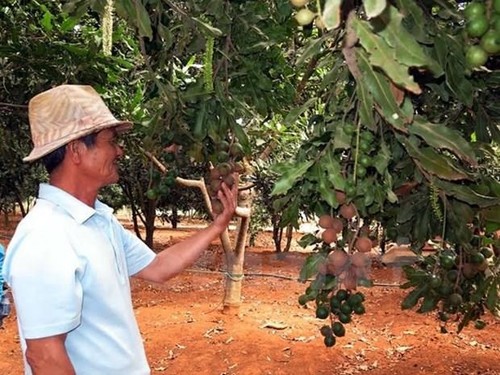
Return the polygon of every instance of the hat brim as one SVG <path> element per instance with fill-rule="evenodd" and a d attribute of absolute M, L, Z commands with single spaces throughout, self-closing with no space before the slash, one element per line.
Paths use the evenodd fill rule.
<path fill-rule="evenodd" d="M 99 124 L 93 127 L 86 129 L 82 131 L 72 133 L 67 135 L 62 138 L 39 147 L 34 147 L 28 156 L 24 157 L 22 160 L 25 162 L 31 162 L 39 159 L 57 149 L 60 147 L 65 145 L 72 141 L 93 133 L 95 133 L 105 129 L 116 128 L 117 132 L 123 133 L 129 130 L 133 127 L 133 123 L 128 121 L 113 121 L 111 122 Z"/>

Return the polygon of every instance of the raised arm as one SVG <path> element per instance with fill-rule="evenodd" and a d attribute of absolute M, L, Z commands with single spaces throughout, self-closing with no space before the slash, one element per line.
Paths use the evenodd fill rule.
<path fill-rule="evenodd" d="M 161 251 L 149 265 L 134 276 L 150 281 L 157 282 L 163 282 L 171 278 L 181 272 L 187 267 L 196 261 L 202 252 L 207 249 L 211 242 L 217 238 L 227 227 L 234 214 L 236 208 L 237 192 L 237 184 L 234 184 L 231 190 L 223 183 L 221 189 L 218 193 L 218 198 L 222 202 L 224 209 L 214 220 L 208 227 L 198 232 L 192 236 L 176 244 Z"/>

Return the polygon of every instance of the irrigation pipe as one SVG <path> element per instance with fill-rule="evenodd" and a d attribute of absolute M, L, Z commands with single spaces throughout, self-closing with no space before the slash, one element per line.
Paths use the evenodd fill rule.
<path fill-rule="evenodd" d="M 243 276 L 248 277 L 267 277 L 283 279 L 288 280 L 295 281 L 299 282 L 299 279 L 296 277 L 285 275 L 274 274 L 268 273 L 254 273 L 248 272 L 250 273 L 244 273 Z M 194 273 L 217 274 L 224 274 L 227 272 L 222 270 L 216 271 L 197 269 L 189 268 L 184 271 Z M 401 284 L 388 283 L 378 282 L 374 282 L 372 286 L 383 287 L 395 287 L 400 288 Z M 307 281 L 311 281 L 314 279 L 310 279 Z"/>
<path fill-rule="evenodd" d="M 295 281 L 299 282 L 299 279 L 296 277 L 285 275 L 274 274 L 268 273 L 243 273 L 243 277 L 266 277 L 283 279 L 288 280 Z M 184 271 L 194 273 L 218 274 L 225 274 L 228 272 L 222 270 L 218 271 L 203 270 L 197 269 L 189 268 Z M 395 287 L 400 288 L 401 284 L 374 282 L 372 286 L 383 287 Z M 0 235 L 0 238 L 11 239 L 11 236 Z M 310 279 L 307 281 L 311 281 L 314 279 Z"/>

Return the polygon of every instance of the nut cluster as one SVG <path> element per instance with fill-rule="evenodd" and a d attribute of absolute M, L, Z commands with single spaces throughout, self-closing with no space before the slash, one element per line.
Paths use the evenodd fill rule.
<path fill-rule="evenodd" d="M 244 169 L 241 161 L 244 155 L 243 148 L 240 143 L 236 142 L 230 143 L 226 141 L 223 141 L 217 144 L 216 164 L 212 167 L 206 180 L 207 188 L 210 196 L 212 207 L 212 211 L 216 214 L 220 214 L 223 210 L 223 205 L 218 198 L 218 191 L 220 190 L 223 183 L 231 189 L 235 182 L 234 173 L 241 173 Z"/>

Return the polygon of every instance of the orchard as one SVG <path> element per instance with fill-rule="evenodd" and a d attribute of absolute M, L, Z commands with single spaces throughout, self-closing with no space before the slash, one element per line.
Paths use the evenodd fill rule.
<path fill-rule="evenodd" d="M 279 228 L 298 228 L 304 217 L 319 228 L 298 241 L 310 252 L 298 276 L 305 289 L 296 302 L 304 308 L 314 306 L 313 316 L 325 323 L 320 329 L 326 347 L 333 347 L 344 338 L 352 322 L 364 318 L 368 288 L 375 287 L 370 274 L 372 262 L 383 243 L 405 243 L 418 257 L 417 263 L 404 267 L 407 294 L 400 308 L 434 316 L 442 332 L 489 328 L 484 319 L 486 313 L 498 317 L 500 309 L 500 150 L 500 1 L 325 0 L 320 1 L 296 0 L 196 0 L 184 1 L 140 0 L 40 2 L 9 0 L 0 9 L 3 89 L 0 95 L 1 178 L 0 209 L 5 215 L 33 200 L 35 183 L 43 178 L 43 170 L 22 164 L 18 157 L 29 149 L 26 103 L 36 93 L 62 82 L 84 82 L 96 86 L 116 114 L 137 124 L 126 142 L 127 157 L 123 161 L 119 198 L 110 193 L 104 198 L 131 209 L 136 234 L 141 223 L 147 228 L 146 242 L 152 243 L 158 211 L 175 221 L 179 211 L 195 210 L 207 220 L 222 209 L 216 195 L 222 184 L 241 186 L 237 215 L 238 235 L 234 244 L 226 233 L 221 237 L 227 278 L 223 308 L 240 308 L 246 237 L 255 210 L 251 205 L 265 194 L 267 214 Z M 253 174 L 263 163 L 273 182 L 259 189 Z M 423 248 L 432 246 L 432 254 L 423 256 Z"/>

